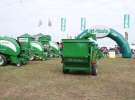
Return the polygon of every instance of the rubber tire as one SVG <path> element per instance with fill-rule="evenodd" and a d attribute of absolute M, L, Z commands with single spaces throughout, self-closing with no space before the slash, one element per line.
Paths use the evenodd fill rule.
<path fill-rule="evenodd" d="M 92 70 L 91 75 L 96 76 L 97 74 L 97 65 L 95 64 L 92 65 Z"/>
<path fill-rule="evenodd" d="M 53 56 L 54 55 L 50 54 L 50 58 L 53 58 Z"/>
<path fill-rule="evenodd" d="M 17 67 L 21 67 L 21 64 L 17 63 L 19 64 L 16 64 Z"/>
<path fill-rule="evenodd" d="M 0 55 L 2 57 L 3 61 L 4 61 L 2 65 L 0 65 L 1 66 L 3 66 L 7 64 L 7 60 L 5 56 L 1 54 Z"/>
<path fill-rule="evenodd" d="M 34 55 L 33 57 L 32 55 L 29 60 L 32 61 L 35 59 Z"/>

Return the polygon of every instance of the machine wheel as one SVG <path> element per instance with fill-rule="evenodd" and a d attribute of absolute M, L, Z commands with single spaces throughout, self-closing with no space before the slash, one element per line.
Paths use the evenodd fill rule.
<path fill-rule="evenodd" d="M 20 67 L 22 65 L 19 63 L 15 65 L 18 67 Z"/>
<path fill-rule="evenodd" d="M 30 57 L 30 61 L 32 61 L 36 58 L 33 56 L 32 56 Z"/>
<path fill-rule="evenodd" d="M 50 58 L 53 58 L 53 54 L 50 54 Z"/>
<path fill-rule="evenodd" d="M 42 58 L 42 61 L 46 61 L 46 58 Z"/>
<path fill-rule="evenodd" d="M 5 56 L 1 54 L 0 55 L 0 66 L 3 66 L 7 64 L 7 60 Z"/>
<path fill-rule="evenodd" d="M 92 70 L 91 74 L 94 76 L 98 75 L 97 74 L 97 65 L 96 64 L 92 64 Z"/>

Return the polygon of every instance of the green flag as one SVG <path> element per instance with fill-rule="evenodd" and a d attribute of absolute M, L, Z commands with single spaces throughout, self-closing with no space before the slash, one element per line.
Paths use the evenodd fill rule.
<path fill-rule="evenodd" d="M 86 19 L 87 18 L 83 17 L 81 19 L 81 29 L 82 31 L 86 29 Z"/>
<path fill-rule="evenodd" d="M 124 17 L 124 28 L 130 28 L 130 15 L 129 14 L 125 14 Z"/>
<path fill-rule="evenodd" d="M 67 18 L 63 17 L 61 19 L 61 31 L 64 32 L 66 31 L 66 19 Z"/>

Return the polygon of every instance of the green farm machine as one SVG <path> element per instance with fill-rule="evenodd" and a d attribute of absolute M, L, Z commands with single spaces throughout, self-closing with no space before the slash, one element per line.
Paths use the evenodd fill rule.
<path fill-rule="evenodd" d="M 59 44 L 57 44 L 54 42 L 50 41 L 49 44 L 50 45 L 49 54 L 50 57 L 59 57 L 60 55 L 60 49 L 58 45 Z"/>
<path fill-rule="evenodd" d="M 49 35 L 40 34 L 38 38 L 38 41 L 44 45 L 48 45 L 51 40 L 51 36 Z"/>
<path fill-rule="evenodd" d="M 36 41 L 35 40 L 32 36 L 26 33 L 26 34 L 20 36 L 20 37 L 27 38 L 30 40 L 30 50 L 29 48 L 30 52 L 30 60 L 39 60 L 37 59 L 42 60 L 46 60 L 47 56 L 43 46 L 40 42 Z"/>
<path fill-rule="evenodd" d="M 8 63 L 15 64 L 18 66 L 20 66 L 27 63 L 30 59 L 31 60 L 37 59 L 46 60 L 47 57 L 45 52 L 44 49 L 43 45 L 39 42 L 34 41 L 34 37 L 33 39 L 29 34 L 25 34 L 20 36 L 17 38 L 17 40 L 13 38 L 7 37 L 0 37 L 0 66 L 8 64 Z"/>
<path fill-rule="evenodd" d="M 62 57 L 63 69 L 63 73 L 78 72 L 84 73 L 83 72 L 94 75 L 97 75 L 97 67 L 96 69 L 97 64 L 97 60 L 101 58 L 102 56 L 102 54 L 100 50 L 97 45 L 96 40 L 96 36 L 95 34 L 91 34 L 90 33 L 89 38 L 82 38 L 78 37 L 75 39 L 63 39 L 62 42 L 63 46 L 62 51 Z"/>
<path fill-rule="evenodd" d="M 43 46 L 40 42 L 34 41 L 32 41 L 31 44 L 31 55 L 30 60 L 37 60 L 35 59 L 39 60 L 37 59 L 42 60 L 46 60 L 47 58 L 47 56 Z"/>
<path fill-rule="evenodd" d="M 35 40 L 39 42 L 43 45 L 45 50 L 47 54 L 47 57 L 58 57 L 60 55 L 60 51 L 58 45 L 54 42 L 50 41 L 52 40 L 50 35 L 45 35 L 41 33 L 39 34 L 38 34 L 34 36 Z"/>
<path fill-rule="evenodd" d="M 30 42 L 29 38 L 18 37 L 18 38 L 17 40 L 9 37 L 0 37 L 0 66 L 2 66 L 10 63 L 11 64 L 16 64 L 17 66 L 21 66 L 22 64 L 26 64 L 29 60 L 29 56 Z"/>

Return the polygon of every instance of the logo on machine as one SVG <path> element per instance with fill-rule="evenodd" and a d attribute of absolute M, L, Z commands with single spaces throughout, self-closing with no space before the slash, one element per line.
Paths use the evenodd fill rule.
<path fill-rule="evenodd" d="M 19 38 L 19 42 L 28 42 L 28 38 Z"/>
<path fill-rule="evenodd" d="M 106 27 L 107 26 L 103 26 L 99 25 L 101 26 L 92 26 L 90 31 L 92 32 L 90 33 L 96 34 L 97 39 L 98 38 L 102 38 L 107 36 L 110 32 L 110 28 Z"/>
<path fill-rule="evenodd" d="M 32 46 L 40 50 L 41 51 L 43 51 L 42 47 L 37 43 L 31 43 L 31 47 Z"/>
<path fill-rule="evenodd" d="M 11 42 L 6 40 L 0 40 L 0 45 L 7 47 L 11 49 L 15 52 L 17 52 L 16 46 Z"/>

